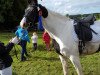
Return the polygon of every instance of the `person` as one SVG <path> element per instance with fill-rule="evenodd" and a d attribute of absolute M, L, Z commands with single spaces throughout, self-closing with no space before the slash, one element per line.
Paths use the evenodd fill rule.
<path fill-rule="evenodd" d="M 12 49 L 15 43 L 16 45 L 19 41 L 20 40 L 16 37 L 15 37 L 11 39 L 7 45 L 4 45 L 4 43 L 0 41 L 0 75 L 12 75 L 12 68 L 11 67 L 13 60 L 9 54 L 10 54 L 10 52 Z"/>
<path fill-rule="evenodd" d="M 27 42 L 31 43 L 30 42 L 30 38 L 29 40 L 28 32 L 25 28 L 26 23 L 21 23 L 24 25 L 19 26 L 16 32 L 15 33 L 16 36 L 20 39 L 20 43 L 19 43 L 22 49 L 21 52 L 21 61 L 27 60 L 25 59 L 27 58 L 23 55 L 30 56 L 27 54 L 26 45 L 27 47 Z"/>
<path fill-rule="evenodd" d="M 46 30 L 43 32 L 43 33 L 42 37 L 44 42 L 46 46 L 46 49 L 50 51 L 50 37 Z"/>
<path fill-rule="evenodd" d="M 37 48 L 37 44 L 38 36 L 36 32 L 34 32 L 32 37 L 31 37 L 33 45 L 33 49 L 36 50 Z"/>

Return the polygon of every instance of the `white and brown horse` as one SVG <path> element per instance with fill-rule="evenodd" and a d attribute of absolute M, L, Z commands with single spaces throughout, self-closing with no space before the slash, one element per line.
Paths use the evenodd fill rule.
<path fill-rule="evenodd" d="M 61 15 L 52 11 L 48 10 L 48 11 L 47 13 L 47 9 L 41 5 L 29 5 L 26 10 L 25 15 L 22 20 L 21 23 L 22 25 L 25 22 L 32 22 L 33 24 L 37 22 L 38 20 L 38 9 L 36 8 L 40 8 L 42 10 L 43 22 L 44 23 L 43 26 L 48 32 L 53 39 L 55 39 L 58 44 L 59 44 L 60 50 L 61 55 L 59 55 L 63 68 L 64 75 L 68 75 L 68 71 L 67 67 L 68 69 L 67 61 L 66 61 L 68 57 L 70 59 L 74 66 L 76 70 L 78 75 L 83 75 L 82 68 L 80 62 L 79 54 L 78 45 L 78 41 L 79 41 L 76 34 L 74 30 L 73 20 L 68 18 L 69 17 L 63 16 Z M 96 52 L 99 48 L 100 44 L 100 21 L 95 21 L 93 26 L 92 24 L 91 27 L 91 28 L 95 30 L 94 31 L 98 33 L 97 35 L 93 33 L 92 32 L 93 36 L 92 40 L 86 43 L 86 47 L 83 51 L 82 54 L 92 54 Z"/>

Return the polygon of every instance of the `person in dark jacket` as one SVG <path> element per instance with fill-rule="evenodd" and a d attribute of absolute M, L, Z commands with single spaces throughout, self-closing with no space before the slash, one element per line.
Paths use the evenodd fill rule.
<path fill-rule="evenodd" d="M 14 38 L 10 40 L 10 42 L 6 45 L 4 45 L 4 43 L 0 41 L 0 75 L 12 75 L 12 71 L 11 66 L 13 61 L 10 55 L 9 54 L 12 49 L 15 43 L 16 44 L 17 44 L 19 40 L 17 37 L 14 37 Z"/>

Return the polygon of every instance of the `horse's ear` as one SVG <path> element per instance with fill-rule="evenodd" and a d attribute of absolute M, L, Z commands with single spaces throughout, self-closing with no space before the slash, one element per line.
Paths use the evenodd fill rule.
<path fill-rule="evenodd" d="M 36 0 L 29 0 L 27 1 L 29 5 L 38 5 L 38 1 Z"/>
<path fill-rule="evenodd" d="M 28 4 L 31 4 L 32 0 L 28 0 Z"/>
<path fill-rule="evenodd" d="M 48 15 L 48 10 L 43 6 L 39 4 L 39 7 L 42 11 L 42 15 L 45 19 Z"/>

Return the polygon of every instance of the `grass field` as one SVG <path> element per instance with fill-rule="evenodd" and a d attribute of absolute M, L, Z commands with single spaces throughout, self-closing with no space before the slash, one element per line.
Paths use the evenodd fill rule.
<path fill-rule="evenodd" d="M 62 66 L 59 58 L 57 53 L 56 53 L 53 48 L 52 51 L 49 51 L 45 50 L 45 46 L 44 46 L 41 38 L 41 34 L 39 31 L 38 36 L 39 36 L 38 43 L 38 49 L 39 50 L 33 51 L 32 47 L 32 43 L 28 43 L 27 47 L 27 51 L 30 56 L 31 57 L 27 57 L 27 61 L 21 62 L 20 61 L 20 54 L 21 50 L 20 46 L 16 45 L 15 47 L 17 50 L 17 54 L 18 58 L 17 60 L 14 50 L 15 52 L 14 48 L 11 52 L 11 55 L 13 59 L 12 70 L 13 68 L 13 75 L 63 75 Z M 82 56 L 80 58 L 83 69 L 84 74 L 87 75 L 100 75 L 100 52 L 92 55 Z M 6 45 L 11 38 L 12 37 L 14 36 L 14 33 L 4 33 L 0 32 L 0 41 L 3 41 Z M 69 71 L 69 75 L 77 75 L 75 70 L 69 60 L 68 59 Z M 28 34 L 31 36 L 32 34 L 33 33 Z"/>

